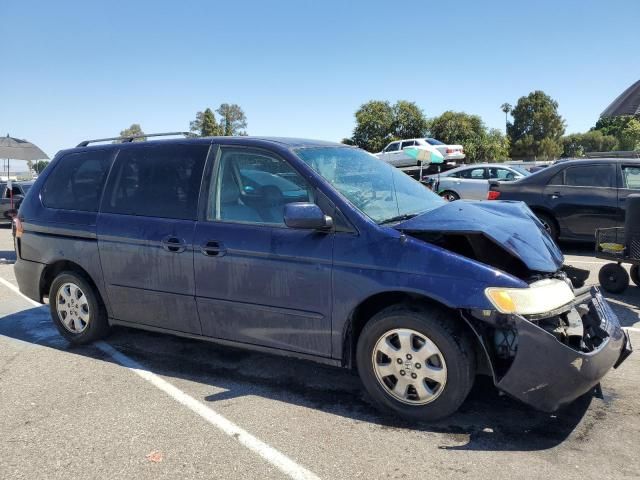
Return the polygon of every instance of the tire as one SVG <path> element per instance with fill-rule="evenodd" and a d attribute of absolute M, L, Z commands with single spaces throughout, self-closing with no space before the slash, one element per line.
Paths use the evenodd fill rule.
<path fill-rule="evenodd" d="M 540 221 L 543 225 L 553 240 L 557 242 L 559 237 L 559 233 L 557 224 L 555 220 L 552 216 L 545 213 L 541 213 L 535 212 L 535 214 Z"/>
<path fill-rule="evenodd" d="M 640 286 L 640 266 L 638 265 L 632 265 L 630 271 L 630 275 L 631 279 L 636 286 Z"/>
<path fill-rule="evenodd" d="M 610 263 L 605 265 L 600 269 L 599 276 L 599 282 L 603 289 L 611 293 L 622 293 L 629 285 L 629 276 L 625 269 L 620 265 L 616 263 Z"/>
<path fill-rule="evenodd" d="M 445 190 L 439 194 L 441 197 L 450 202 L 455 201 L 460 199 L 460 196 L 455 192 L 449 190 Z"/>
<path fill-rule="evenodd" d="M 108 334 L 109 328 L 106 311 L 99 294 L 85 277 L 75 272 L 65 271 L 56 276 L 51 285 L 49 296 L 50 310 L 53 322 L 60 333 L 64 337 L 71 343 L 77 345 L 87 344 L 103 338 Z"/>
<path fill-rule="evenodd" d="M 358 340 L 356 355 L 357 368 L 364 387 L 376 407 L 385 412 L 391 412 L 407 420 L 432 421 L 445 417 L 455 412 L 467 397 L 475 379 L 475 356 L 471 342 L 465 331 L 460 331 L 455 314 L 440 307 L 425 308 L 403 304 L 386 308 L 374 316 L 365 326 Z M 425 359 L 421 353 L 426 347 L 428 352 L 436 352 Z M 406 344 L 411 341 L 410 349 L 402 347 Z M 385 355 L 381 350 L 386 350 L 390 356 Z M 407 349 L 412 353 L 407 355 Z"/>

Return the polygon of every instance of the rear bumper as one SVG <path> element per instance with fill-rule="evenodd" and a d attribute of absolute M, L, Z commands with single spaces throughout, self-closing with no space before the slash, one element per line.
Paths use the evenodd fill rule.
<path fill-rule="evenodd" d="M 519 316 L 513 317 L 518 335 L 517 353 L 508 371 L 497 383 L 497 387 L 512 396 L 538 409 L 545 411 L 553 411 L 591 390 L 605 375 L 612 367 L 616 368 L 628 357 L 632 350 L 628 335 L 622 330 L 617 317 L 595 286 L 588 296 L 575 303 L 574 310 L 579 304 L 589 308 L 585 321 L 585 326 L 590 322 L 605 338 L 599 346 L 590 352 L 578 351 L 557 340 L 555 336 L 531 322 Z"/>
<path fill-rule="evenodd" d="M 20 291 L 29 298 L 37 302 L 42 302 L 40 294 L 40 282 L 43 270 L 45 265 L 37 262 L 33 262 L 22 259 L 18 257 L 14 266 L 14 272 Z"/>

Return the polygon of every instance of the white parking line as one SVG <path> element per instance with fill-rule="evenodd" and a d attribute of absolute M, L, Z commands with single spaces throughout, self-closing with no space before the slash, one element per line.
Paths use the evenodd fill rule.
<path fill-rule="evenodd" d="M 603 265 L 609 262 L 599 261 L 592 261 L 576 260 L 568 259 L 567 258 L 566 263 L 570 264 L 575 263 L 585 264 L 598 265 Z"/>
<path fill-rule="evenodd" d="M 210 408 L 147 369 L 143 366 L 105 342 L 101 341 L 94 345 L 122 366 L 130 370 L 156 387 L 230 437 L 235 439 L 247 448 L 260 456 L 289 477 L 296 480 L 319 480 L 318 476 L 295 462 L 282 453 L 268 445 Z M 0 283 L 19 295 L 32 305 L 37 306 L 43 305 L 30 299 L 21 293 L 18 288 L 4 279 L 0 278 Z"/>
<path fill-rule="evenodd" d="M 0 283 L 2 284 L 20 296 L 32 305 L 37 306 L 41 306 L 43 305 L 27 297 L 14 285 L 6 280 L 2 278 L 0 278 Z"/>
<path fill-rule="evenodd" d="M 162 391 L 181 404 L 197 414 L 230 437 L 234 438 L 250 450 L 259 455 L 292 479 L 307 480 L 318 480 L 318 477 L 283 454 L 255 437 L 199 401 L 195 399 L 155 374 L 146 369 L 135 361 L 114 348 L 105 342 L 96 342 L 97 347 L 124 367 L 132 371 Z"/>

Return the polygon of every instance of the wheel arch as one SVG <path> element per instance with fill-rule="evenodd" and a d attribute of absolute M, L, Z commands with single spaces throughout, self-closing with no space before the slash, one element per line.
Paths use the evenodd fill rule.
<path fill-rule="evenodd" d="M 460 194 L 455 190 L 451 188 L 445 188 L 438 193 L 439 196 L 443 196 L 445 193 L 449 192 L 453 194 L 459 198 L 460 199 L 462 198 Z"/>
<path fill-rule="evenodd" d="M 343 329 L 342 364 L 345 368 L 353 369 L 356 365 L 356 346 L 363 328 L 374 315 L 386 308 L 394 305 L 403 304 L 424 308 L 435 307 L 447 309 L 452 312 L 452 321 L 457 321 L 470 336 L 473 346 L 476 350 L 476 356 L 481 346 L 475 333 L 457 310 L 425 294 L 399 290 L 394 290 L 375 293 L 364 299 L 353 309 Z"/>
<path fill-rule="evenodd" d="M 96 293 L 100 301 L 104 304 L 104 298 L 96 283 L 85 269 L 76 263 L 68 260 L 59 260 L 47 265 L 42 272 L 39 285 L 39 293 L 41 299 L 49 295 L 49 290 L 54 279 L 61 273 L 65 271 L 68 271 L 76 273 L 83 277 L 89 283 Z"/>
<path fill-rule="evenodd" d="M 548 216 L 554 223 L 559 235 L 561 234 L 561 230 L 559 222 L 555 215 L 551 210 L 546 207 L 542 206 L 536 206 L 530 206 L 531 211 L 537 216 L 541 214 Z"/>

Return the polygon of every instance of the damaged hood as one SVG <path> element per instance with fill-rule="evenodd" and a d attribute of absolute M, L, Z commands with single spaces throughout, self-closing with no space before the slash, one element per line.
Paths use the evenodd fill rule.
<path fill-rule="evenodd" d="M 482 234 L 523 262 L 530 270 L 539 272 L 552 273 L 558 270 L 564 262 L 564 257 L 557 246 L 528 207 L 523 202 L 486 202 L 454 201 L 408 220 L 396 224 L 394 228 L 408 234 L 420 232 L 446 234 L 460 234 L 477 233 Z"/>

